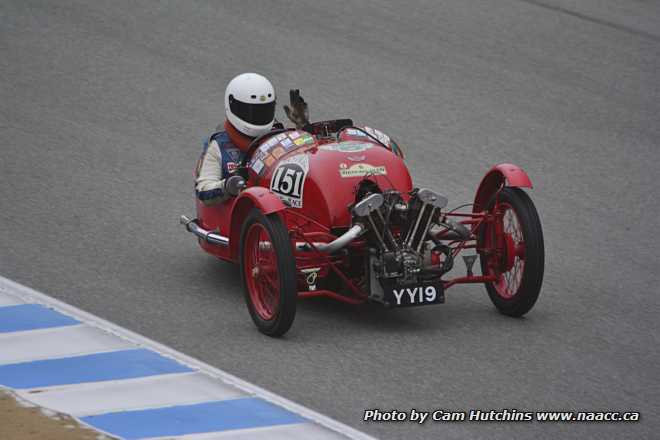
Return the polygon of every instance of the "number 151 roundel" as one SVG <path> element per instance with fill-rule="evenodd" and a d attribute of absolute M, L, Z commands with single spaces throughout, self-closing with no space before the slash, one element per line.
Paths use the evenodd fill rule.
<path fill-rule="evenodd" d="M 280 162 L 272 175 L 270 185 L 270 189 L 279 196 L 283 202 L 294 208 L 302 208 L 303 204 L 303 194 L 304 182 L 309 170 L 309 161 L 308 156 L 304 154 L 299 154 L 286 159 Z"/>

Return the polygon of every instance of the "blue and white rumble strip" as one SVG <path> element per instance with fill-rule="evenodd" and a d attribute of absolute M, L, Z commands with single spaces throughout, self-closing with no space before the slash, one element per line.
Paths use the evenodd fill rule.
<path fill-rule="evenodd" d="M 372 437 L 160 344 L 0 276 L 0 387 L 10 389 L 22 399 L 51 410 L 70 415 L 101 432 L 120 439 L 177 439 L 200 440 L 225 439 L 350 439 L 368 440 Z"/>

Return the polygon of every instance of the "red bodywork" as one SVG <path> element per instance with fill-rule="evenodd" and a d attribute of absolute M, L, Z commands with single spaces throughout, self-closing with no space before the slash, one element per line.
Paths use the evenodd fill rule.
<path fill-rule="evenodd" d="M 506 163 L 496 165 L 485 175 L 480 184 L 477 191 L 473 207 L 473 212 L 477 212 L 485 210 L 490 199 L 497 191 L 505 185 L 511 187 L 532 188 L 532 182 L 524 170 L 516 165 Z"/>
<path fill-rule="evenodd" d="M 256 207 L 264 213 L 281 215 L 287 225 L 294 248 L 298 273 L 299 298 L 324 296 L 353 304 L 366 301 L 369 293 L 364 290 L 364 274 L 359 270 L 366 254 L 365 240 L 358 239 L 347 246 L 348 252 L 340 255 L 327 255 L 317 250 L 313 243 L 329 243 L 350 228 L 352 219 L 350 208 L 356 201 L 356 193 L 361 182 L 368 180 L 376 184 L 381 190 L 394 189 L 401 193 L 405 201 L 413 188 L 411 176 L 402 158 L 382 145 L 362 136 L 351 136 L 342 131 L 338 139 L 318 139 L 303 131 L 292 131 L 284 136 L 289 139 L 293 136 L 307 141 L 286 151 L 277 143 L 265 149 L 268 139 L 261 143 L 264 153 L 255 152 L 248 171 L 248 187 L 237 197 L 217 205 L 207 207 L 197 200 L 198 222 L 202 228 L 228 238 L 229 246 L 214 245 L 200 239 L 200 246 L 209 253 L 227 261 L 238 262 L 242 224 L 249 212 Z M 505 254 L 506 241 L 503 231 L 497 231 L 488 248 L 477 248 L 476 236 L 481 225 L 496 220 L 497 208 L 486 212 L 486 207 L 503 186 L 531 187 L 531 181 L 523 170 L 512 164 L 501 164 L 495 166 L 486 174 L 477 190 L 472 212 L 441 212 L 444 218 L 454 218 L 471 230 L 473 239 L 448 243 L 454 256 L 464 249 L 472 249 L 484 253 Z M 301 208 L 287 206 L 277 194 L 270 190 L 273 178 L 279 164 L 294 156 L 307 155 L 308 169 L 302 185 Z M 338 284 L 334 287 L 309 290 L 304 271 L 311 268 L 318 269 L 318 279 L 324 279 L 332 273 Z M 443 281 L 445 288 L 461 283 L 480 283 L 496 280 L 494 275 L 469 275 Z M 312 251 L 301 252 L 296 249 L 295 244 L 306 243 Z M 259 157 L 264 166 L 257 174 L 254 157 Z"/>

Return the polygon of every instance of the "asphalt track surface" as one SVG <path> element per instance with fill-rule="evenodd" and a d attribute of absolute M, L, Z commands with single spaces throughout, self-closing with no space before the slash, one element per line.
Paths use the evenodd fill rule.
<path fill-rule="evenodd" d="M 20 0 L 0 3 L 0 273 L 116 323 L 381 438 L 652 438 L 660 430 L 658 245 L 660 136 L 660 7 L 657 2 L 472 0 L 412 2 L 317 2 L 303 6 L 290 2 L 171 2 L 40 2 Z M 177 223 L 178 214 L 193 214 L 191 173 L 204 137 L 222 118 L 224 85 L 235 74 L 252 69 L 269 75 L 283 98 L 289 88 L 301 88 L 314 120 L 347 116 L 390 133 L 406 147 L 416 184 L 444 191 L 455 204 L 470 201 L 481 176 L 494 162 L 516 162 L 528 171 L 536 187 L 530 192 L 541 215 L 546 241 L 546 276 L 540 301 L 525 319 L 510 319 L 496 313 L 481 285 L 450 289 L 446 305 L 389 312 L 374 306 L 354 307 L 323 300 L 302 302 L 292 332 L 278 341 L 257 333 L 245 309 L 236 267 L 207 257 Z M 381 424 L 361 422 L 363 410 L 372 409 L 613 409 L 642 411 L 643 421 L 637 424 Z"/>

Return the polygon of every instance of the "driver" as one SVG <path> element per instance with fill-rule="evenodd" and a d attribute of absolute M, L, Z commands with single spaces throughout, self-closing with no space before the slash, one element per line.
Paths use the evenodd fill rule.
<path fill-rule="evenodd" d="M 213 134 L 204 145 L 203 152 L 197 164 L 195 180 L 197 198 L 206 205 L 212 205 L 237 195 L 245 185 L 244 179 L 235 173 L 238 165 L 242 161 L 249 145 L 253 139 L 271 130 L 275 123 L 275 114 L 276 98 L 274 88 L 268 79 L 256 73 L 243 73 L 232 79 L 227 85 L 224 98 L 226 118 L 223 127 L 217 126 L 219 131 Z"/>

